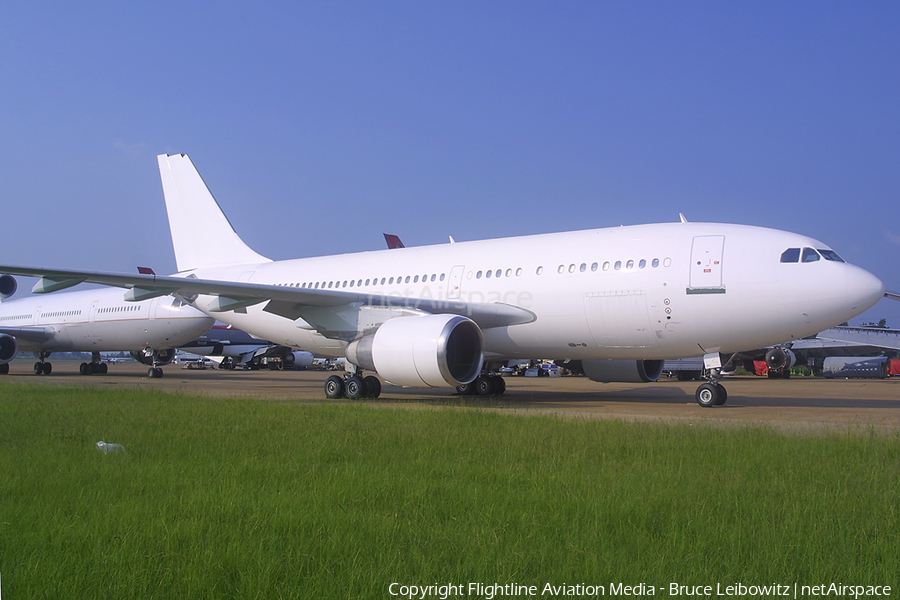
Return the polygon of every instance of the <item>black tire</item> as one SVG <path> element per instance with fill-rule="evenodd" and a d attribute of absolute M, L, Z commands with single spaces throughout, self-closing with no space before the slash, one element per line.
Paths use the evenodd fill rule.
<path fill-rule="evenodd" d="M 475 394 L 475 386 L 474 382 L 469 382 L 471 383 L 464 384 L 456 387 L 456 391 L 458 395 L 464 395 L 466 396 Z"/>
<path fill-rule="evenodd" d="M 377 377 L 369 375 L 363 379 L 366 390 L 366 396 L 373 399 L 377 399 L 380 395 L 382 390 L 382 386 L 380 381 Z"/>
<path fill-rule="evenodd" d="M 351 375 L 344 383 L 344 392 L 346 397 L 351 400 L 356 400 L 365 395 L 365 387 L 362 379 L 357 375 Z"/>
<path fill-rule="evenodd" d="M 482 396 L 492 395 L 496 393 L 497 386 L 494 381 L 494 378 L 488 375 L 481 375 L 474 381 L 475 391 L 477 395 Z"/>
<path fill-rule="evenodd" d="M 723 388 L 715 384 L 709 383 L 703 383 L 698 388 L 695 394 L 695 399 L 700 406 L 707 408 L 715 406 L 725 401 L 721 399 L 723 395 L 722 392 Z"/>
<path fill-rule="evenodd" d="M 52 371 L 52 364 L 48 362 L 44 362 L 46 363 L 43 363 L 43 369 L 42 371 L 44 375 L 50 375 Z"/>
<path fill-rule="evenodd" d="M 98 366 L 98 373 L 104 375 L 108 373 L 108 365 L 105 363 L 100 363 Z"/>
<path fill-rule="evenodd" d="M 37 361 L 34 365 L 34 374 L 39 375 L 43 374 L 43 363 Z"/>
<path fill-rule="evenodd" d="M 326 397 L 330 399 L 338 399 L 344 396 L 344 382 L 339 376 L 333 375 L 326 379 L 324 386 Z"/>
<path fill-rule="evenodd" d="M 79 373 L 82 375 L 88 375 L 92 373 L 91 365 L 84 362 L 80 364 L 79 369 Z"/>
<path fill-rule="evenodd" d="M 719 392 L 719 397 L 716 402 L 714 406 L 721 406 L 725 404 L 728 396 L 726 388 L 720 384 L 717 385 Z"/>
<path fill-rule="evenodd" d="M 9 364 L 7 363 L 3 363 L 1 364 L 0 365 L 0 375 L 5 375 L 9 373 Z"/>
<path fill-rule="evenodd" d="M 495 390 L 494 394 L 498 395 L 503 395 L 506 391 L 506 385 L 505 381 L 502 376 L 494 376 Z"/>

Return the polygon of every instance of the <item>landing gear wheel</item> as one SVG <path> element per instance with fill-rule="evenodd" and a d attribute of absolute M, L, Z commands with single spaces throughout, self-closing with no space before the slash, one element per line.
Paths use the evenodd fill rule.
<path fill-rule="evenodd" d="M 382 390 L 382 386 L 380 381 L 377 377 L 369 375 L 365 377 L 363 381 L 366 391 L 366 396 L 373 399 L 377 399 L 379 397 Z"/>
<path fill-rule="evenodd" d="M 351 400 L 356 400 L 365 395 L 364 392 L 364 384 L 362 379 L 357 375 L 351 375 L 344 383 L 344 389 L 346 397 Z"/>
<path fill-rule="evenodd" d="M 155 367 L 151 367 L 148 371 L 148 378 L 163 378 L 163 369 Z"/>
<path fill-rule="evenodd" d="M 84 363 L 84 362 L 80 364 L 79 369 L 79 373 L 82 375 L 88 375 L 92 373 L 93 371 L 90 364 L 88 363 Z"/>
<path fill-rule="evenodd" d="M 724 387 L 720 385 L 712 383 L 703 383 L 698 388 L 695 395 L 696 401 L 700 406 L 705 407 L 720 406 L 724 404 L 727 399 L 727 393 Z"/>
<path fill-rule="evenodd" d="M 96 366 L 98 366 L 97 372 L 104 375 L 108 373 L 108 365 L 105 363 L 100 363 Z"/>
<path fill-rule="evenodd" d="M 505 381 L 503 377 L 498 375 L 494 377 L 495 387 L 495 394 L 499 396 L 499 395 L 503 395 L 506 391 L 506 385 Z"/>
<path fill-rule="evenodd" d="M 475 379 L 474 385 L 476 394 L 481 396 L 494 395 L 498 387 L 495 382 L 493 377 L 486 375 L 482 375 Z"/>
<path fill-rule="evenodd" d="M 469 382 L 471 383 L 464 384 L 456 387 L 456 391 L 458 395 L 462 395 L 466 396 L 475 394 L 475 382 Z"/>
<path fill-rule="evenodd" d="M 41 375 L 43 372 L 43 363 L 41 362 L 36 362 L 34 365 L 34 373 L 37 375 Z"/>
<path fill-rule="evenodd" d="M 0 375 L 5 375 L 9 373 L 9 364 L 7 363 L 2 363 L 4 364 L 0 364 Z"/>
<path fill-rule="evenodd" d="M 715 404 L 717 406 L 721 406 L 725 404 L 727 400 L 728 395 L 725 387 L 721 385 L 716 385 L 719 389 L 720 394 L 718 399 Z"/>
<path fill-rule="evenodd" d="M 342 397 L 344 393 L 344 382 L 339 376 L 333 375 L 326 379 L 324 386 L 326 397 L 330 399 L 337 399 Z"/>

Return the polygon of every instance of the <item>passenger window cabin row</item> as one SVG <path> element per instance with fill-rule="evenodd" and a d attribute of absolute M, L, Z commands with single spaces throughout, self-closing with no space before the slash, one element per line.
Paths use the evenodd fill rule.
<path fill-rule="evenodd" d="M 304 289 L 347 289 L 377 286 L 439 282 L 446 281 L 446 273 L 409 276 L 389 277 L 347 280 L 338 280 L 297 283 L 283 283 L 275 285 Z M 637 263 L 633 260 L 612 262 L 607 261 L 601 264 L 597 262 L 592 263 L 589 267 L 587 263 L 563 265 L 558 266 L 558 273 L 564 273 L 587 272 L 590 267 L 590 272 L 614 270 L 634 270 L 636 264 L 638 269 L 645 269 L 648 265 L 648 261 L 641 258 Z M 504 269 L 479 270 L 473 274 L 475 279 L 490 278 L 498 279 L 522 276 L 524 270 L 520 267 L 514 270 L 510 268 Z M 670 266 L 672 260 L 667 258 L 663 264 L 658 258 L 654 258 L 649 263 L 652 268 L 657 268 L 662 264 L 666 267 Z M 544 271 L 543 266 L 538 266 L 535 271 L 536 275 L 542 275 Z M 468 276 L 470 279 L 473 275 L 470 270 Z"/>

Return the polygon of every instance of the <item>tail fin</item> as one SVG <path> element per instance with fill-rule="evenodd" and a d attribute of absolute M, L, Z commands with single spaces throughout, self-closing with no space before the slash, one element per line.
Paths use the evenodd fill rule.
<path fill-rule="evenodd" d="M 383 233 L 388 249 L 405 248 L 405 247 L 400 238 L 396 235 Z"/>
<path fill-rule="evenodd" d="M 255 264 L 270 261 L 247 246 L 237 234 L 187 155 L 158 155 L 158 161 L 177 266 L 179 273 L 201 267 L 241 264 Z"/>

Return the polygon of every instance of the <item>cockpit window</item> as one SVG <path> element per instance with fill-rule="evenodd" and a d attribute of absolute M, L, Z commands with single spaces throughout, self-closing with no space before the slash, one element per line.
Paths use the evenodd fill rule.
<path fill-rule="evenodd" d="M 820 260 L 820 256 L 816 250 L 809 248 L 803 248 L 802 258 L 802 262 L 806 263 L 813 262 Z"/>
<path fill-rule="evenodd" d="M 825 260 L 837 262 L 845 262 L 837 253 L 832 250 L 824 249 L 819 249 L 818 251 L 822 256 Z"/>
<path fill-rule="evenodd" d="M 780 262 L 785 263 L 794 263 L 799 262 L 800 254 L 800 248 L 789 248 L 782 253 Z"/>

